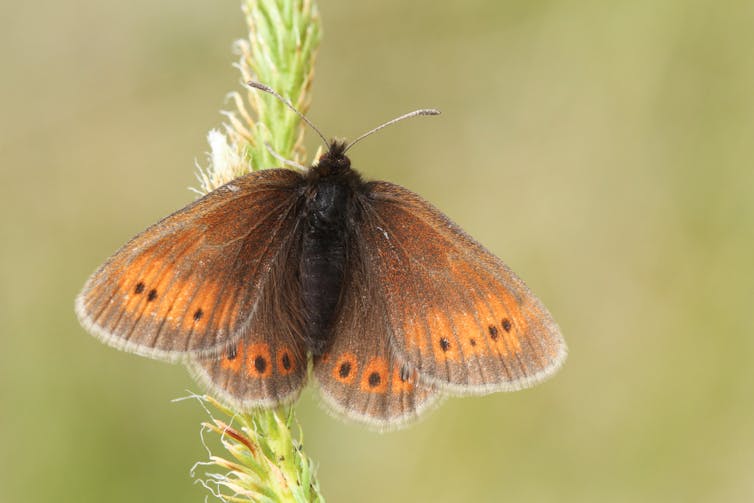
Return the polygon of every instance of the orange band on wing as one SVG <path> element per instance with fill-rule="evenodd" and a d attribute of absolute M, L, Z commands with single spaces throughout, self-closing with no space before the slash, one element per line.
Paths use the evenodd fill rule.
<path fill-rule="evenodd" d="M 284 375 L 290 375 L 296 368 L 296 361 L 292 353 L 288 347 L 284 345 L 284 347 L 277 350 L 276 358 L 277 362 L 277 369 L 279 374 Z"/>
<path fill-rule="evenodd" d="M 272 373 L 272 361 L 270 355 L 269 345 L 264 343 L 257 343 L 248 346 L 246 363 L 248 376 L 260 378 L 268 378 Z"/>
<path fill-rule="evenodd" d="M 225 354 L 221 360 L 221 368 L 230 370 L 234 373 L 238 373 L 245 359 L 245 350 L 243 342 L 240 342 L 234 347 L 235 349 Z"/>
<path fill-rule="evenodd" d="M 425 354 L 427 351 L 427 343 L 426 330 L 425 326 L 407 313 L 404 316 L 403 329 L 407 345 L 414 348 L 418 349 L 421 354 Z"/>
<path fill-rule="evenodd" d="M 460 349 L 457 344 L 452 323 L 443 311 L 434 309 L 427 313 L 427 322 L 430 336 L 432 339 L 432 347 L 436 360 L 440 361 L 447 360 L 458 361 L 460 357 L 459 353 Z"/>
<path fill-rule="evenodd" d="M 416 379 L 416 372 L 409 371 L 405 366 L 399 364 L 394 366 L 391 381 L 391 391 L 395 394 L 400 394 L 410 392 L 414 387 L 414 383 Z"/>
<path fill-rule="evenodd" d="M 362 374 L 360 385 L 360 389 L 365 392 L 379 393 L 383 393 L 387 390 L 389 377 L 387 361 L 383 358 L 379 357 L 375 357 L 367 363 Z"/>
<path fill-rule="evenodd" d="M 349 384 L 353 382 L 358 372 L 358 361 L 356 357 L 353 353 L 348 352 L 340 355 L 335 362 L 332 369 L 332 376 L 339 382 L 345 384 Z"/>

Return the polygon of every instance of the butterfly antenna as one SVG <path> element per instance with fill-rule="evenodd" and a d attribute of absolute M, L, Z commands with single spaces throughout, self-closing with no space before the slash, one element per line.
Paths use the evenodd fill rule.
<path fill-rule="evenodd" d="M 287 107 L 294 112 L 320 136 L 325 145 L 329 150 L 330 145 L 328 140 L 314 124 L 287 99 L 282 96 L 270 87 L 255 81 L 248 81 L 247 84 L 251 87 L 268 93 L 275 97 Z"/>
<path fill-rule="evenodd" d="M 366 132 L 348 144 L 342 153 L 346 152 L 357 143 L 376 132 L 391 125 L 406 119 L 418 116 L 430 116 L 439 115 L 441 111 L 434 109 L 420 109 L 400 116 L 380 125 L 373 129 Z"/>

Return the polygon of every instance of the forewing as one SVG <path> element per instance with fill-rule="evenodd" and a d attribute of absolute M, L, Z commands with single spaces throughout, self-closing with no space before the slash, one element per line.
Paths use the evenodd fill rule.
<path fill-rule="evenodd" d="M 110 345 L 150 357 L 175 360 L 188 353 L 209 354 L 218 352 L 239 338 L 248 326 L 273 261 L 280 251 L 287 246 L 297 222 L 297 188 L 302 176 L 290 170 L 271 169 L 260 171 L 238 178 L 160 221 L 128 242 L 91 276 L 76 300 L 76 311 L 83 326 Z"/>
<path fill-rule="evenodd" d="M 513 390 L 533 385 L 554 373 L 566 358 L 566 347 L 559 330 L 548 311 L 519 278 L 500 260 L 475 241 L 433 206 L 405 188 L 386 182 L 371 182 L 368 189 L 363 241 L 371 244 L 367 248 L 372 275 L 378 278 L 386 303 L 387 318 L 392 329 L 392 348 L 400 359 L 417 369 L 422 379 L 446 391 L 459 394 L 481 394 L 503 390 Z"/>
<path fill-rule="evenodd" d="M 338 416 L 359 422 L 380 430 L 395 429 L 410 423 L 439 399 L 438 391 L 430 384 L 419 382 L 416 370 L 391 349 L 390 339 L 392 330 L 386 315 L 385 303 L 375 282 L 378 278 L 370 276 L 365 262 L 368 243 L 362 243 L 356 234 L 350 241 L 345 283 L 332 333 L 331 345 L 325 354 L 314 358 L 314 375 L 319 384 L 321 395 L 327 407 Z"/>

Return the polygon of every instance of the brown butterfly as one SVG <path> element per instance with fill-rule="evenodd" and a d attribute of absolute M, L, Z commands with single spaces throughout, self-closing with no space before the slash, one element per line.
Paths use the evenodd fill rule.
<path fill-rule="evenodd" d="M 402 186 L 380 181 L 365 182 L 353 168 L 345 152 L 365 135 L 348 145 L 333 140 L 317 163 L 303 173 L 288 169 L 266 169 L 240 177 L 163 219 L 129 241 L 93 274 L 76 300 L 76 311 L 83 326 L 109 345 L 152 358 L 186 362 L 196 378 L 223 401 L 243 410 L 289 403 L 297 398 L 307 381 L 309 363 L 326 405 L 339 415 L 381 429 L 397 428 L 417 418 L 443 395 L 478 395 L 533 386 L 553 374 L 565 360 L 566 348 L 559 330 L 546 308 L 502 261 L 493 255 L 429 203 Z M 260 84 L 250 85 L 273 94 L 311 123 L 275 92 Z M 385 124 L 374 131 L 408 116 L 438 113 L 422 109 Z"/>

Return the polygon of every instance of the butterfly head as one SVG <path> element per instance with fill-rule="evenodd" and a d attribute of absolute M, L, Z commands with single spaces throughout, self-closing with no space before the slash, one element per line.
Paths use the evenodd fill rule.
<path fill-rule="evenodd" d="M 328 150 L 320 156 L 316 163 L 310 168 L 306 176 L 309 187 L 317 187 L 323 184 L 334 184 L 344 186 L 357 191 L 363 188 L 364 183 L 359 173 L 352 169 L 350 160 L 345 154 L 348 147 L 346 143 L 338 140 L 333 140 L 328 143 Z"/>
<path fill-rule="evenodd" d="M 321 172 L 330 174 L 338 174 L 351 170 L 351 163 L 349 158 L 344 154 L 347 147 L 346 143 L 336 140 L 332 140 L 329 144 L 329 148 L 319 159 L 316 166 Z"/>

